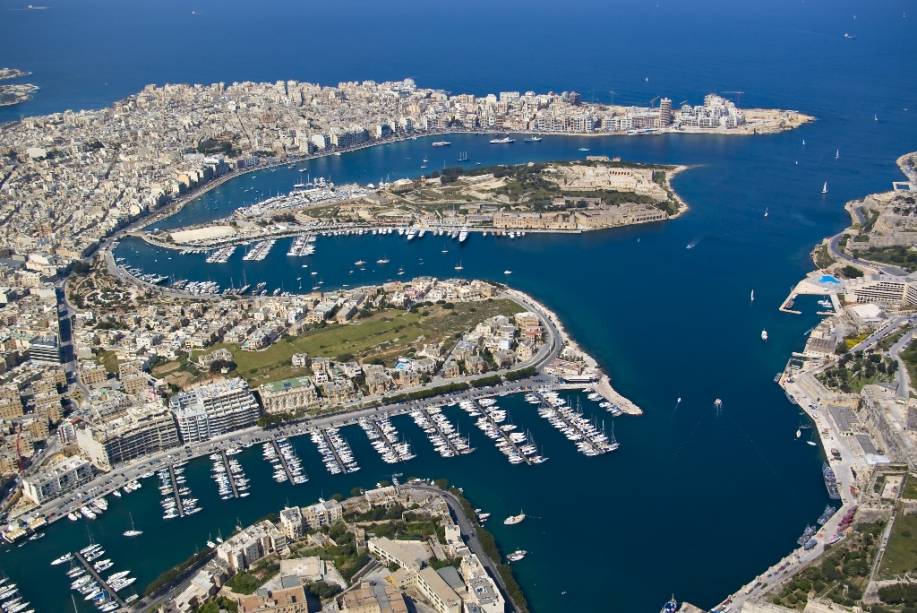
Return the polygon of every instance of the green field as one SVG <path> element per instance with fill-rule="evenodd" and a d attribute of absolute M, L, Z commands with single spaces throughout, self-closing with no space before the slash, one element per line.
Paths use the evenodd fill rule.
<path fill-rule="evenodd" d="M 880 576 L 888 579 L 897 577 L 917 571 L 917 515 L 901 513 L 896 518 L 885 552 L 881 561 Z"/>
<path fill-rule="evenodd" d="M 388 309 L 345 325 L 332 324 L 295 337 L 284 337 L 263 351 L 243 351 L 237 344 L 218 344 L 193 354 L 192 360 L 201 354 L 225 347 L 231 351 L 237 367 L 235 374 L 244 378 L 254 387 L 265 383 L 304 374 L 302 370 L 293 368 L 289 363 L 294 353 L 306 353 L 312 356 L 381 363 L 391 366 L 399 356 L 411 355 L 425 344 L 456 340 L 483 320 L 498 315 L 511 315 L 524 309 L 510 300 L 499 299 L 480 302 L 458 303 L 451 308 L 447 305 L 426 305 L 415 311 Z"/>

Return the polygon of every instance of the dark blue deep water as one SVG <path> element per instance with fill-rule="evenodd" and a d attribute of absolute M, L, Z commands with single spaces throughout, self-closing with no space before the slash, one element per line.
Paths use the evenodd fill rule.
<path fill-rule="evenodd" d="M 615 423 L 622 450 L 603 458 L 584 458 L 517 398 L 502 401 L 516 421 L 531 429 L 551 461 L 536 468 L 509 466 L 458 411 L 452 411 L 479 450 L 464 459 L 440 460 L 408 418 L 395 422 L 419 449 L 419 458 L 398 469 L 408 475 L 449 478 L 498 519 L 523 507 L 532 519 L 514 528 L 493 524 L 500 547 L 533 552 L 516 570 L 535 611 L 655 611 L 669 594 L 711 606 L 787 552 L 827 502 L 820 474 L 821 451 L 793 439 L 802 418 L 772 380 L 815 322 L 814 304 L 801 316 L 782 315 L 776 309 L 793 283 L 812 267 L 807 253 L 820 238 L 845 226 L 844 201 L 887 188 L 899 175 L 893 160 L 917 147 L 916 4 L 912 2 L 778 1 L 755 3 L 677 1 L 643 2 L 429 2 L 346 0 L 334 3 L 161 0 L 154 3 L 50 0 L 46 11 L 13 10 L 26 3 L 1 0 L 0 5 L 0 64 L 31 70 L 41 90 L 30 103 L 0 110 L 0 120 L 67 109 L 101 107 L 150 83 L 296 79 L 323 82 L 414 77 L 420 85 L 478 93 L 508 89 L 579 90 L 585 97 L 644 105 L 657 94 L 698 102 L 708 91 L 743 91 L 742 105 L 796 108 L 819 120 L 795 132 L 759 137 L 678 136 L 589 139 L 590 149 L 638 161 L 693 164 L 674 184 L 692 208 L 686 216 L 666 224 L 572 236 L 529 236 L 517 241 L 472 236 L 462 248 L 431 236 L 409 243 L 396 237 L 321 238 L 314 257 L 289 262 L 283 240 L 263 263 L 204 265 L 202 256 L 168 254 L 135 240 L 123 241 L 119 254 L 150 271 L 238 284 L 243 277 L 293 291 L 316 275 L 328 288 L 391 279 L 398 265 L 407 273 L 452 276 L 458 259 L 469 277 L 505 280 L 545 302 L 647 414 Z M 307 439 L 296 441 L 312 480 L 305 487 L 276 486 L 255 449 L 241 457 L 255 483 L 251 498 L 221 504 L 206 473 L 208 460 L 192 465 L 191 485 L 206 511 L 189 519 L 162 522 L 152 481 L 88 527 L 121 568 L 133 567 L 143 584 L 202 545 L 208 534 L 254 520 L 288 501 L 303 504 L 355 486 L 369 486 L 389 474 L 356 427 L 344 431 L 364 469 L 354 476 L 329 478 Z M 464 150 L 481 163 L 576 158 L 584 140 L 552 137 L 539 144 L 491 148 L 482 137 L 466 136 L 448 150 L 433 150 L 425 138 L 310 162 L 308 170 L 341 182 L 417 175 L 424 154 L 435 168 Z M 86 522 L 53 526 L 43 541 L 0 553 L 0 570 L 14 578 L 41 612 L 62 610 L 70 604 L 63 573 L 46 566 L 52 557 L 87 540 Z M 208 220 L 264 194 L 288 189 L 302 175 L 284 168 L 239 178 L 209 193 L 163 225 Z M 355 259 L 373 262 L 384 254 L 393 261 L 389 268 L 350 274 Z M 134 542 L 123 538 L 128 510 L 146 532 Z M 715 396 L 726 402 L 720 416 L 711 409 Z M 757 338 L 762 327 L 771 333 L 766 346 Z M 825 198 L 818 193 L 826 179 L 832 188 Z"/>

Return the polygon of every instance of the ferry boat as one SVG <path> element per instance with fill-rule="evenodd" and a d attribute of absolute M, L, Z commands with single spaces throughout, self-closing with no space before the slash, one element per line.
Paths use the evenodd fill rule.
<path fill-rule="evenodd" d="M 515 525 L 520 523 L 525 520 L 526 516 L 524 512 L 520 509 L 520 514 L 516 515 L 512 515 L 508 517 L 503 521 L 504 525 Z"/>
<path fill-rule="evenodd" d="M 509 562 L 517 562 L 525 558 L 527 554 L 527 550 L 515 550 L 506 557 Z"/>
<path fill-rule="evenodd" d="M 508 136 L 500 138 L 496 138 L 490 139 L 489 144 L 511 144 L 515 142 L 515 140 Z"/>

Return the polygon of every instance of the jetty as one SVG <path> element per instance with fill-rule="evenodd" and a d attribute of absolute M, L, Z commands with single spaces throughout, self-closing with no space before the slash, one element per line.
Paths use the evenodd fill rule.
<path fill-rule="evenodd" d="M 223 448 L 220 452 L 221 459 L 226 472 L 225 473 L 233 494 L 233 498 L 239 498 L 239 493 L 231 468 L 227 453 Z"/>
<path fill-rule="evenodd" d="M 406 461 L 415 457 L 407 443 L 401 441 L 396 429 L 387 418 L 366 418 L 360 420 L 360 424 L 372 444 L 384 462 L 391 464 Z"/>
<path fill-rule="evenodd" d="M 519 444 L 514 441 L 509 432 L 502 427 L 492 416 L 490 407 L 483 405 L 476 401 L 474 405 L 480 412 L 487 425 L 487 429 L 496 434 L 498 439 L 502 439 L 506 446 L 510 447 L 514 452 L 506 456 L 518 455 L 527 465 L 534 465 L 534 460 L 524 453 Z"/>
<path fill-rule="evenodd" d="M 174 468 L 174 464 L 170 464 L 167 466 L 170 479 L 172 492 L 176 503 L 177 511 L 180 517 L 184 517 L 185 513 L 183 503 L 179 491 L 179 486 Z"/>
<path fill-rule="evenodd" d="M 435 433 L 445 444 L 449 451 L 455 456 L 471 453 L 474 450 L 469 445 L 465 445 L 461 450 L 455 444 L 452 438 L 453 432 L 446 432 L 443 428 L 439 420 L 435 418 L 427 408 L 422 408 L 418 410 L 422 417 L 429 426 Z M 445 420 L 445 417 L 439 414 L 441 418 Z"/>
<path fill-rule="evenodd" d="M 271 438 L 271 444 L 274 449 L 290 484 L 296 484 L 295 480 L 295 476 L 290 468 L 287 460 L 279 444 L 275 438 Z"/>
<path fill-rule="evenodd" d="M 82 553 L 77 551 L 73 553 L 75 558 L 98 584 L 102 590 L 118 603 L 119 607 L 127 607 L 127 604 L 107 582 L 101 576 L 90 562 L 86 560 Z"/>

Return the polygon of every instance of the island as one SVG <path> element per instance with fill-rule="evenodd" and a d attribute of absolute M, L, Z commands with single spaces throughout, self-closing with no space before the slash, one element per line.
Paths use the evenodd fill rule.
<path fill-rule="evenodd" d="M 133 232 L 151 243 L 172 248 L 202 248 L 300 234 L 310 235 L 342 231 L 353 232 L 397 230 L 411 238 L 419 232 L 455 234 L 473 232 L 511 234 L 526 232 L 581 232 L 637 224 L 665 221 L 684 212 L 688 207 L 671 187 L 671 179 L 685 167 L 629 164 L 603 156 L 588 156 L 584 161 L 535 163 L 493 167 L 447 168 L 416 179 L 402 179 L 376 186 L 336 185 L 321 178 L 297 185 L 288 194 L 270 198 L 235 210 L 231 216 L 204 224 L 161 231 L 140 231 L 140 225 Z"/>
<path fill-rule="evenodd" d="M 846 203 L 852 222 L 849 227 L 819 244 L 811 253 L 818 269 L 797 284 L 780 309 L 795 314 L 802 296 L 815 297 L 822 320 L 809 334 L 803 350 L 794 352 L 778 379 L 788 398 L 809 416 L 812 426 L 798 429 L 796 438 L 822 447 L 825 458 L 823 473 L 828 495 L 834 502 L 799 536 L 799 548 L 768 568 L 720 605 L 745 612 L 784 613 L 791 611 L 910 611 L 917 600 L 917 588 L 911 578 L 917 566 L 917 402 L 913 385 L 917 372 L 917 281 L 913 254 L 917 241 L 913 217 L 917 209 L 917 152 L 902 156 L 897 162 L 907 180 L 893 182 L 891 190 Z"/>
<path fill-rule="evenodd" d="M 661 98 L 655 107 L 610 105 L 584 102 L 577 92 L 545 93 L 509 91 L 481 96 L 418 87 L 411 79 L 386 82 L 345 82 L 332 87 L 294 81 L 197 85 L 153 85 L 104 109 L 29 117 L 0 127 L 0 246 L 16 256 L 40 258 L 51 272 L 61 270 L 89 254 L 116 231 L 154 212 L 170 213 L 203 192 L 241 173 L 421 136 L 437 136 L 439 146 L 449 146 L 449 133 L 494 134 L 494 147 L 514 146 L 515 135 L 571 135 L 594 136 L 682 134 L 755 135 L 794 129 L 814 119 L 793 110 L 740 109 L 730 100 L 710 93 L 701 104 L 673 106 L 671 98 Z"/>
<path fill-rule="evenodd" d="M 12 68 L 0 68 L 0 80 L 5 80 L 25 77 L 31 75 L 31 73 L 20 69 Z"/>
<path fill-rule="evenodd" d="M 30 100 L 35 93 L 39 88 L 32 84 L 5 84 L 0 86 L 0 107 L 16 105 Z"/>

